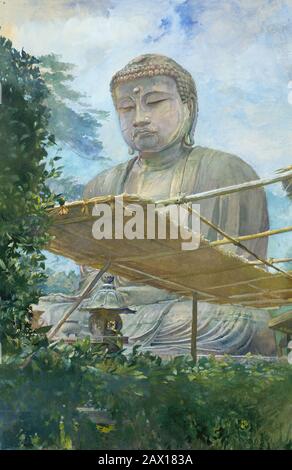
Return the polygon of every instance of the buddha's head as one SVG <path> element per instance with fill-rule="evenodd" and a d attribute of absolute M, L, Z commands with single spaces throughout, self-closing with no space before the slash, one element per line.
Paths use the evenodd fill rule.
<path fill-rule="evenodd" d="M 153 54 L 145 54 L 133 60 L 113 76 L 111 83 L 111 90 L 114 103 L 118 113 L 121 130 L 124 138 L 130 149 L 143 155 L 157 153 L 180 143 L 184 146 L 191 147 L 198 113 L 197 96 L 195 83 L 190 73 L 173 60 L 165 56 Z"/>

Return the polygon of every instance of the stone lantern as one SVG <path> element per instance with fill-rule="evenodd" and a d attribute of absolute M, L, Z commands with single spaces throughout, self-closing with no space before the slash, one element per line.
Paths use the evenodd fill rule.
<path fill-rule="evenodd" d="M 134 314 L 135 310 L 128 308 L 122 296 L 115 288 L 113 284 L 114 277 L 109 274 L 104 274 L 102 278 L 104 284 L 97 291 L 90 300 L 86 302 L 80 310 L 86 311 L 90 313 L 89 322 L 89 329 L 95 341 L 110 344 L 114 350 L 118 339 L 122 340 L 123 343 L 127 343 L 128 338 L 120 335 L 122 324 L 121 314 Z"/>

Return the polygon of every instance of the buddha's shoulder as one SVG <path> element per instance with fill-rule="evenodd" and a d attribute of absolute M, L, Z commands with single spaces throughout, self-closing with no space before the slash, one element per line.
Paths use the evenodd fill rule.
<path fill-rule="evenodd" d="M 257 178 L 257 175 L 253 168 L 250 165 L 237 155 L 226 152 L 219 150 L 200 146 L 196 146 L 192 151 L 189 157 L 190 161 L 198 161 L 200 164 L 200 169 L 207 172 L 211 171 L 215 171 L 219 174 L 226 173 L 239 173 L 244 174 L 248 178 Z"/>
<path fill-rule="evenodd" d="M 99 173 L 87 183 L 85 187 L 83 196 L 87 199 L 97 196 L 101 195 L 110 194 L 116 194 L 117 191 L 120 185 L 120 183 L 129 165 L 130 161 L 129 160 L 118 164 L 111 168 L 105 170 Z"/>

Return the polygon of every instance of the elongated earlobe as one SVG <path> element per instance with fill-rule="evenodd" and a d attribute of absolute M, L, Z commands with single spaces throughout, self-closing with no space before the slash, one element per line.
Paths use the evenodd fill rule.
<path fill-rule="evenodd" d="M 187 106 L 189 114 L 188 120 L 189 119 L 190 124 L 187 131 L 184 136 L 182 142 L 183 146 L 188 149 L 193 147 L 194 143 L 193 132 L 195 126 L 196 120 L 197 109 L 196 104 L 193 99 L 192 99 L 188 101 Z"/>
<path fill-rule="evenodd" d="M 185 135 L 183 139 L 183 145 L 187 148 L 192 148 L 193 144 L 194 146 L 194 141 L 193 136 L 189 133 L 185 134 Z"/>

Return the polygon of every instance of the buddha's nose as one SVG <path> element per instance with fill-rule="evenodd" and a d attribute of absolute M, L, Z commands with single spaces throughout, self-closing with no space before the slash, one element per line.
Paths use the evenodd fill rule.
<path fill-rule="evenodd" d="M 142 127 L 146 125 L 146 126 L 150 124 L 150 118 L 146 116 L 145 115 L 144 119 L 136 120 L 134 121 L 133 125 L 135 128 L 138 127 Z"/>
<path fill-rule="evenodd" d="M 139 127 L 143 127 L 149 125 L 151 121 L 149 115 L 148 117 L 141 108 L 142 107 L 137 106 L 136 110 L 135 121 L 134 119 L 133 125 L 135 128 Z"/>

